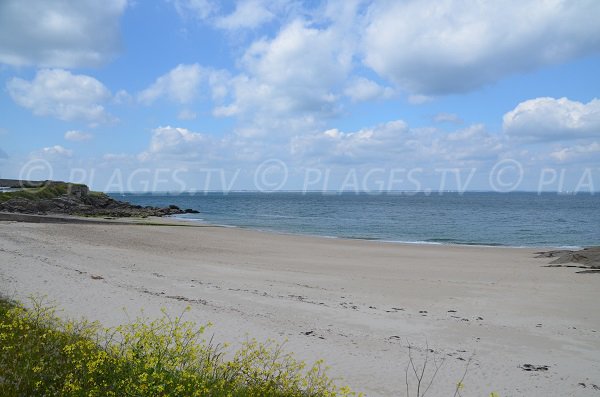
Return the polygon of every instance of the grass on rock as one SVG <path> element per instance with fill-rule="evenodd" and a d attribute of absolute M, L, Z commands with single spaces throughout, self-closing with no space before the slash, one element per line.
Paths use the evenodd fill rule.
<path fill-rule="evenodd" d="M 80 185 L 67 183 L 58 183 L 54 182 L 38 187 L 32 188 L 28 187 L 23 189 L 9 192 L 0 192 L 0 203 L 15 198 L 20 198 L 27 199 L 32 201 L 46 199 L 51 199 L 68 194 L 74 186 L 84 186 Z"/>

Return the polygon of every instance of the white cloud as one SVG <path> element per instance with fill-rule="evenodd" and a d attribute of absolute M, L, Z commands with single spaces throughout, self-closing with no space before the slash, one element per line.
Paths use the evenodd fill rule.
<path fill-rule="evenodd" d="M 415 167 L 425 164 L 438 164 L 442 166 L 456 166 L 491 160 L 495 159 L 506 147 L 501 138 L 487 132 L 483 125 L 476 124 L 450 134 L 434 128 L 410 128 L 403 120 L 397 120 L 352 132 L 343 132 L 336 129 L 330 129 L 323 132 L 295 137 L 291 142 L 291 150 L 293 155 L 306 161 L 315 161 L 319 163 L 334 163 L 360 165 L 369 163 L 373 164 Z"/>
<path fill-rule="evenodd" d="M 289 110 L 313 110 L 328 106 L 334 99 L 333 89 L 343 81 L 351 66 L 351 53 L 339 40 L 338 32 L 331 28 L 323 30 L 307 27 L 302 21 L 296 21 L 285 27 L 272 41 L 261 40 L 254 43 L 244 55 L 243 62 L 253 79 L 251 81 L 263 94 L 269 94 L 273 102 L 267 105 L 278 105 Z"/>
<path fill-rule="evenodd" d="M 344 92 L 346 96 L 350 97 L 354 102 L 367 101 L 377 99 L 387 99 L 393 96 L 394 90 L 389 87 L 384 87 L 371 80 L 361 77 L 357 77 L 350 81 Z"/>
<path fill-rule="evenodd" d="M 597 20 L 600 13 L 600 2 L 595 1 L 525 0 L 470 2 L 449 0 L 431 2 L 425 1 L 410 0 L 406 1 L 385 1 L 372 3 L 367 16 L 367 26 L 363 42 L 364 60 L 367 65 L 412 94 L 438 95 L 465 92 L 496 81 L 510 74 L 527 71 L 600 51 L 600 25 Z"/>
<path fill-rule="evenodd" d="M 225 70 L 211 70 L 208 77 L 208 82 L 211 93 L 212 99 L 216 102 L 220 102 L 224 100 L 227 96 L 229 92 L 230 86 L 230 77 L 229 73 Z"/>
<path fill-rule="evenodd" d="M 246 132 L 253 130 L 262 135 L 273 132 L 290 135 L 292 125 L 296 125 L 304 120 L 309 124 L 317 118 L 329 117 L 338 111 L 337 100 L 345 79 L 351 68 L 352 51 L 342 39 L 342 32 L 334 26 L 322 29 L 309 27 L 302 21 L 296 20 L 283 28 L 273 40 L 263 39 L 254 42 L 246 52 L 240 62 L 240 66 L 244 68 L 244 72 L 230 79 L 229 84 L 230 99 L 214 109 L 214 114 L 218 116 L 240 116 Z"/>
<path fill-rule="evenodd" d="M 167 126 L 157 128 L 153 130 L 149 148 L 144 152 L 139 155 L 139 159 L 143 161 L 159 158 L 169 158 L 178 160 L 199 159 L 203 158 L 203 153 L 207 153 L 207 146 L 211 145 L 210 139 L 207 135 L 190 131 L 190 130 L 183 128 Z"/>
<path fill-rule="evenodd" d="M 433 121 L 437 123 L 445 123 L 445 122 L 458 124 L 462 124 L 463 120 L 457 115 L 453 113 L 441 112 L 433 116 Z"/>
<path fill-rule="evenodd" d="M 234 134 L 228 134 L 224 136 L 218 137 L 203 133 L 195 132 L 185 128 L 169 126 L 153 129 L 147 150 L 137 155 L 138 160 L 144 162 L 150 162 L 154 165 L 161 164 L 167 167 L 186 167 L 190 165 L 204 165 L 212 168 L 217 167 L 224 167 L 235 168 L 251 162 L 261 161 L 267 158 L 285 155 L 285 145 L 278 142 L 250 139 Z"/>
<path fill-rule="evenodd" d="M 444 159 L 450 162 L 473 161 L 481 161 L 498 158 L 496 157 L 505 151 L 509 148 L 503 138 L 488 132 L 484 124 L 474 124 L 467 127 L 449 134 L 442 135 L 438 141 L 443 148 L 441 152 Z"/>
<path fill-rule="evenodd" d="M 220 17 L 215 21 L 215 25 L 220 28 L 229 30 L 244 29 L 242 28 L 253 29 L 272 20 L 275 16 L 275 14 L 269 10 L 267 6 L 263 0 L 241 0 L 237 2 L 235 10 L 231 14 Z"/>
<path fill-rule="evenodd" d="M 2 0 L 0 6 L 0 63 L 16 66 L 25 66 L 32 65 L 44 67 L 58 67 L 65 68 L 97 66 L 112 58 L 118 51 L 120 42 L 119 20 L 126 6 L 126 0 L 108 0 L 99 2 L 95 0 L 80 0 L 76 1 L 60 0 Z"/>
<path fill-rule="evenodd" d="M 31 110 L 37 116 L 51 116 L 65 121 L 84 120 L 93 123 L 105 122 L 111 120 L 111 116 L 106 112 L 102 103 L 112 98 L 109 90 L 100 82 L 92 77 L 85 75 L 76 75 L 61 69 L 44 69 L 38 71 L 33 81 L 27 81 L 20 78 L 13 78 L 6 83 L 8 91 L 12 99 L 21 106 Z"/>
<path fill-rule="evenodd" d="M 401 144 L 410 134 L 408 126 L 404 121 L 398 120 L 378 125 L 372 128 L 367 128 L 354 132 L 343 132 L 337 129 L 331 129 L 312 135 L 299 136 L 292 140 L 291 149 L 293 154 L 329 162 L 351 162 L 357 164 L 395 155 L 399 155 L 410 150 Z"/>
<path fill-rule="evenodd" d="M 550 153 L 550 157 L 559 162 L 567 162 L 571 161 L 576 160 L 583 162 L 596 159 L 596 162 L 600 155 L 600 142 L 594 141 L 589 144 L 583 145 L 577 145 L 570 147 L 564 147 L 556 150 Z"/>
<path fill-rule="evenodd" d="M 184 18 L 192 14 L 196 18 L 202 20 L 206 19 L 214 13 L 218 9 L 217 5 L 214 1 L 208 0 L 172 0 L 176 10 L 181 17 Z"/>
<path fill-rule="evenodd" d="M 503 118 L 503 127 L 505 132 L 512 137 L 533 140 L 564 140 L 589 137 L 600 137 L 600 99 L 594 99 L 586 104 L 564 98 L 557 99 L 548 97 L 542 97 L 529 100 L 520 103 L 511 111 L 505 114 Z"/>
<path fill-rule="evenodd" d="M 166 97 L 170 100 L 182 104 L 187 104 L 193 101 L 198 94 L 199 87 L 205 74 L 204 69 L 197 64 L 186 65 L 180 64 L 164 75 L 159 77 L 153 84 L 138 94 L 138 100 L 146 104 L 150 104 L 160 97 Z"/>
<path fill-rule="evenodd" d="M 45 157 L 64 157 L 68 158 L 73 156 L 73 151 L 65 148 L 59 145 L 54 145 L 54 146 L 42 148 L 38 153 Z"/>
<path fill-rule="evenodd" d="M 409 95 L 408 100 L 409 103 L 415 105 L 419 105 L 430 102 L 434 100 L 434 97 L 425 95 L 417 94 L 412 94 L 414 95 Z"/>
<path fill-rule="evenodd" d="M 89 133 L 84 132 L 75 130 L 70 130 L 65 133 L 64 138 L 69 141 L 72 141 L 79 142 L 91 140 L 93 137 L 93 135 Z"/>
<path fill-rule="evenodd" d="M 133 100 L 131 95 L 125 90 L 121 89 L 114 95 L 113 100 L 114 103 L 119 105 L 126 104 L 130 104 Z"/>

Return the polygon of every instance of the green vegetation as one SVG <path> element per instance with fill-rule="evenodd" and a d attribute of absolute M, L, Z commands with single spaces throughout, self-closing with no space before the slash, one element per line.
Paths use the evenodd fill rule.
<path fill-rule="evenodd" d="M 281 346 L 271 341 L 264 344 L 249 341 L 229 359 L 225 359 L 223 346 L 214 345 L 202 338 L 206 327 L 198 327 L 182 320 L 182 315 L 172 319 L 165 312 L 162 318 L 152 321 L 142 318 L 133 323 L 109 329 L 102 328 L 99 324 L 82 321 L 64 321 L 55 316 L 55 311 L 32 299 L 33 309 L 26 309 L 20 304 L 0 299 L 0 395 L 5 396 L 254 396 L 299 396 L 356 396 L 345 387 L 339 388 L 327 377 L 321 361 L 309 367 L 283 351 Z"/>
<path fill-rule="evenodd" d="M 102 198 L 107 197 L 106 193 L 94 191 L 89 191 L 88 194 L 89 197 Z"/>
<path fill-rule="evenodd" d="M 42 186 L 33 188 L 28 187 L 21 190 L 0 193 L 0 203 L 15 198 L 22 198 L 35 201 L 35 200 L 50 199 L 62 196 L 72 191 L 73 187 L 84 187 L 84 185 L 80 185 L 60 182 L 53 182 Z"/>

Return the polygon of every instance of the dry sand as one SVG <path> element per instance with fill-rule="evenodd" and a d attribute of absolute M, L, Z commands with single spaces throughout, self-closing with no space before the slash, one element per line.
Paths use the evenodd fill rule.
<path fill-rule="evenodd" d="M 332 375 L 344 378 L 344 383 L 371 396 L 405 396 L 405 367 L 408 361 L 407 341 L 415 345 L 415 360 L 423 360 L 426 341 L 437 360 L 446 359 L 428 395 L 451 396 L 469 357 L 473 357 L 464 382 L 463 396 L 487 396 L 493 391 L 502 396 L 600 396 L 600 274 L 577 274 L 572 268 L 547 268 L 548 258 L 534 258 L 534 249 L 420 245 L 408 245 L 273 234 L 229 228 L 90 224 L 57 224 L 0 222 L 0 293 L 24 300 L 29 294 L 43 294 L 64 310 L 64 315 L 99 320 L 106 325 L 116 325 L 144 311 L 148 316 L 157 316 L 162 306 L 175 313 L 190 305 L 192 310 L 187 318 L 203 323 L 210 321 L 217 340 L 240 344 L 246 337 L 287 339 L 287 349 L 310 361 L 323 357 L 330 366 Z M 547 371 L 524 371 L 523 365 L 548 366 Z"/>

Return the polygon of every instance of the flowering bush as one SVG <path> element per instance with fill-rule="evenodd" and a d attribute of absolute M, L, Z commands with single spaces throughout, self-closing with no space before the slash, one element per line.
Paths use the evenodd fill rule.
<path fill-rule="evenodd" d="M 54 310 L 33 299 L 32 309 L 25 309 L 22 305 L 0 299 L 0 395 L 5 396 L 206 396 L 295 396 L 357 396 L 346 387 L 337 387 L 327 375 L 322 361 L 317 361 L 311 367 L 284 352 L 281 345 L 271 341 L 260 343 L 254 340 L 247 342 L 228 361 L 224 356 L 224 348 L 202 338 L 207 326 L 200 327 L 183 320 L 181 315 L 173 318 L 163 311 L 163 317 L 156 320 L 141 318 L 130 324 L 106 329 L 95 323 L 84 321 L 63 321 L 56 316 Z"/>

